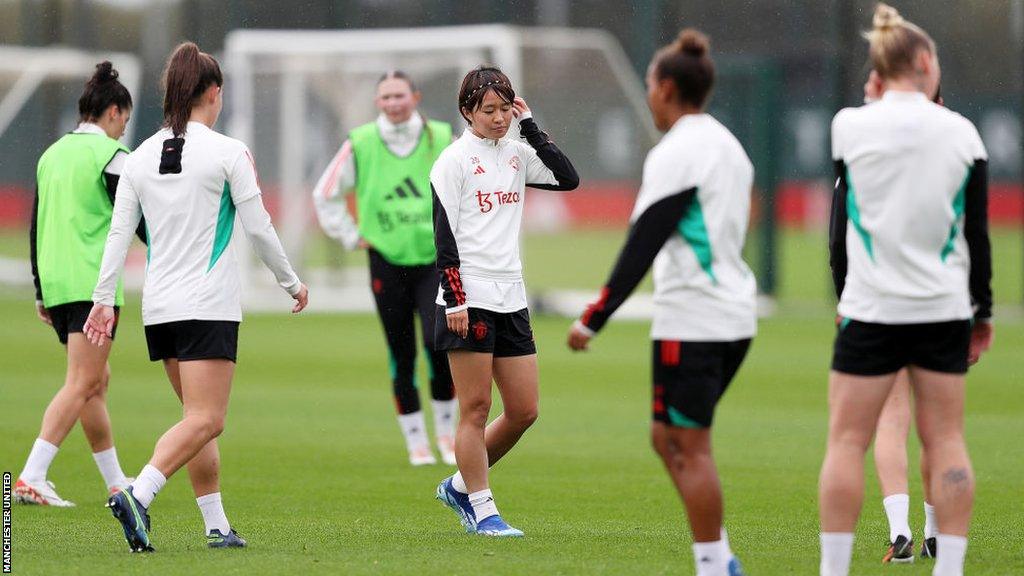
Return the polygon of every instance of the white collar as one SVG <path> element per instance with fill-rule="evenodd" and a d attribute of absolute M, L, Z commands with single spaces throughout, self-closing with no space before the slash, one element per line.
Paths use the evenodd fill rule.
<path fill-rule="evenodd" d="M 466 127 L 462 137 L 471 143 L 479 146 L 490 147 L 497 147 L 504 139 L 497 140 L 480 137 L 473 133 L 472 128 Z"/>
<path fill-rule="evenodd" d="M 99 125 L 89 122 L 81 122 L 72 133 L 79 134 L 90 134 L 106 136 L 108 135 Z"/>
<path fill-rule="evenodd" d="M 705 111 L 700 113 L 690 114 L 685 114 L 678 119 L 668 131 L 670 133 L 678 130 L 686 124 L 689 124 L 706 120 L 710 116 Z"/>
<path fill-rule="evenodd" d="M 917 91 L 887 90 L 882 96 L 881 100 L 906 102 L 915 101 L 928 101 L 928 100 L 924 93 Z"/>
<path fill-rule="evenodd" d="M 420 114 L 417 112 L 412 114 L 407 121 L 395 124 L 390 122 L 384 114 L 380 114 L 377 118 L 376 122 L 382 138 L 388 142 L 398 142 L 418 139 L 423 126 L 423 120 Z"/>

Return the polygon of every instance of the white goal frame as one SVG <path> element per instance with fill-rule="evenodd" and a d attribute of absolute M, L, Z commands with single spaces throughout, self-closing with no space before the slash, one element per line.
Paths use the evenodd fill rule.
<path fill-rule="evenodd" d="M 4 134 L 17 115 L 47 79 L 71 80 L 80 78 L 83 83 L 93 74 L 94 66 L 105 59 L 111 61 L 119 74 L 119 79 L 132 95 L 138 96 L 142 70 L 139 58 L 131 54 L 116 52 L 91 52 L 70 48 L 32 47 L 0 45 L 0 76 L 13 78 L 11 88 L 0 94 L 0 138 Z M 125 136 L 125 141 L 131 141 L 134 130 L 133 122 L 128 124 Z"/>
<path fill-rule="evenodd" d="M 498 64 L 515 85 L 522 85 L 524 48 L 552 48 L 593 50 L 601 53 L 630 110 L 646 124 L 640 129 L 653 144 L 659 136 L 649 118 L 641 81 L 618 41 L 607 31 L 595 29 L 525 28 L 503 25 L 465 26 L 359 30 L 235 30 L 226 37 L 223 59 L 228 80 L 227 133 L 253 147 L 258 163 L 276 162 L 281 203 L 274 222 L 289 255 L 302 254 L 311 212 L 309 194 L 312 184 L 303 168 L 309 145 L 303 127 L 288 119 L 305 117 L 309 74 L 343 71 L 340 65 L 324 57 L 335 55 L 348 58 L 344 73 L 377 74 L 389 68 L 387 58 L 424 56 L 417 61 L 420 73 L 435 66 L 437 70 L 468 70 L 484 62 Z M 373 302 L 364 282 L 347 282 L 348 286 L 331 285 L 313 270 L 298 270 L 316 296 L 316 310 L 372 310 Z M 246 307 L 252 309 L 281 309 L 287 297 L 270 282 L 272 276 L 250 257 L 243 259 Z M 278 75 L 279 117 L 256 118 L 257 77 L 269 71 Z M 261 155 L 254 138 L 256 122 L 277 122 L 281 153 L 275 158 Z M 353 86 L 346 99 L 362 104 L 373 98 L 366 88 Z M 430 51 L 458 52 L 457 61 L 430 59 Z M 341 116 L 350 126 L 366 120 L 365 111 L 360 118 L 340 107 Z"/>

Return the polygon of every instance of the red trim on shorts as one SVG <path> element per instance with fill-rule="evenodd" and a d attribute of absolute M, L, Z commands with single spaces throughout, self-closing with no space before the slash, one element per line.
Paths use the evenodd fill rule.
<path fill-rule="evenodd" d="M 680 355 L 681 343 L 677 341 L 666 341 L 661 341 L 661 363 L 665 366 L 678 366 L 680 362 Z"/>

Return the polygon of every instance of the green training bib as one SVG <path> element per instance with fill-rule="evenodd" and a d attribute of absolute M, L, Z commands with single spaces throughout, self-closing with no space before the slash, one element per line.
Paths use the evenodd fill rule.
<path fill-rule="evenodd" d="M 399 157 L 387 149 L 375 122 L 363 125 L 351 131 L 348 136 L 353 148 L 356 167 L 356 193 L 359 231 L 361 236 L 390 263 L 402 266 L 426 265 L 434 262 L 436 258 L 433 234 L 432 211 L 432 198 L 429 176 L 433 163 L 452 139 L 452 128 L 443 122 L 428 121 L 425 125 L 416 148 L 408 157 Z"/>
<path fill-rule="evenodd" d="M 118 151 L 130 152 L 122 143 L 103 135 L 70 132 L 45 150 L 37 165 L 38 207 L 36 229 L 37 263 L 44 305 L 50 307 L 77 301 L 90 301 L 97 282 L 106 239 L 110 226 L 113 208 L 105 186 L 103 171 Z M 115 304 L 123 305 L 123 288 L 119 281 Z"/>

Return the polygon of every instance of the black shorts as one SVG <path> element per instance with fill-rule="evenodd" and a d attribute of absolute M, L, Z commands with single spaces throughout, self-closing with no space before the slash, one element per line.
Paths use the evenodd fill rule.
<path fill-rule="evenodd" d="M 237 345 L 239 322 L 227 321 L 186 320 L 145 326 L 145 332 L 151 361 L 171 359 L 182 361 L 208 359 L 227 359 L 235 363 L 237 354 Z"/>
<path fill-rule="evenodd" d="M 911 365 L 943 373 L 962 374 L 967 373 L 971 327 L 970 320 L 964 320 L 930 323 L 893 325 L 863 322 L 850 319 L 840 319 L 835 341 L 832 367 L 835 371 L 854 375 L 873 376 L 889 374 Z"/>
<path fill-rule="evenodd" d="M 47 308 L 54 329 L 61 343 L 67 345 L 69 333 L 83 333 L 85 324 L 94 304 L 90 301 L 76 301 Z M 117 325 L 119 318 L 119 307 L 114 307 L 115 313 L 115 321 L 110 339 L 113 340 L 116 335 Z"/>
<path fill-rule="evenodd" d="M 716 405 L 736 374 L 750 347 L 751 338 L 729 342 L 685 342 L 661 340 L 653 340 L 653 420 L 673 426 L 687 428 L 711 428 Z"/>
<path fill-rule="evenodd" d="M 462 338 L 448 329 L 445 307 L 438 306 L 435 323 L 435 349 L 439 351 L 462 350 L 490 353 L 495 357 L 510 357 L 537 354 L 528 312 L 526 308 L 510 313 L 501 313 L 475 308 L 469 308 L 469 330 L 466 338 Z"/>

